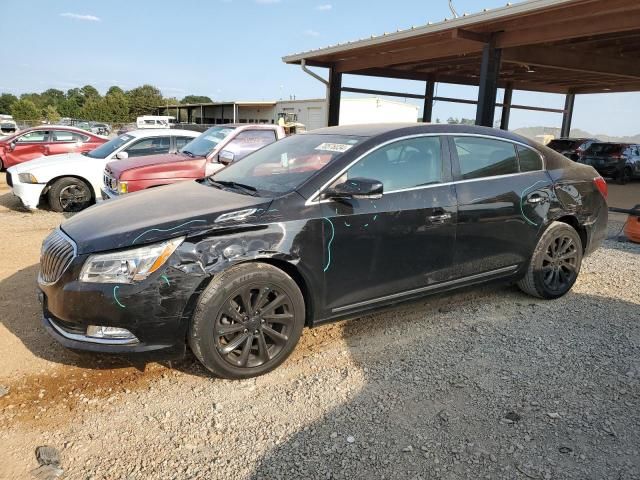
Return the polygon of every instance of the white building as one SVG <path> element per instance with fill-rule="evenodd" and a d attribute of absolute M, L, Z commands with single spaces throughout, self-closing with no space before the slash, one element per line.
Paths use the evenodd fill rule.
<path fill-rule="evenodd" d="M 174 115 L 181 122 L 201 124 L 254 123 L 277 123 L 279 114 L 286 113 L 291 117 L 295 116 L 297 122 L 304 124 L 308 130 L 321 128 L 327 125 L 327 103 L 325 99 L 304 99 L 300 100 L 218 102 L 212 103 L 181 105 L 158 108 L 158 114 Z M 364 97 L 362 98 L 342 98 L 340 124 L 417 122 L 418 118 L 418 106 L 412 104 L 386 100 L 376 97 Z"/>

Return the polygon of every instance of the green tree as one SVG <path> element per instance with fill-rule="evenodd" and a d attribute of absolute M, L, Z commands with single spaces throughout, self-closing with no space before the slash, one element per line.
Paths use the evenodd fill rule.
<path fill-rule="evenodd" d="M 66 97 L 67 101 L 71 101 L 79 108 L 83 106 L 85 99 L 83 94 L 79 88 L 75 88 L 67 90 Z"/>
<path fill-rule="evenodd" d="M 206 96 L 191 95 L 187 95 L 182 99 L 180 103 L 183 104 L 187 104 L 208 103 L 213 103 L 213 101 L 210 97 Z"/>
<path fill-rule="evenodd" d="M 61 117 L 57 110 L 55 106 L 52 105 L 48 105 L 45 110 L 45 116 L 46 120 L 50 123 L 57 123 L 59 122 Z"/>
<path fill-rule="evenodd" d="M 76 97 L 68 98 L 63 101 L 59 104 L 57 109 L 62 117 L 73 118 L 79 118 L 80 114 L 81 107 Z"/>
<path fill-rule="evenodd" d="M 18 99 L 16 96 L 9 93 L 2 93 L 0 96 L 0 113 L 5 114 L 10 114 L 12 105 L 18 101 Z"/>
<path fill-rule="evenodd" d="M 107 91 L 106 96 L 108 96 L 116 93 L 125 94 L 124 90 L 121 87 L 117 86 L 111 86 Z"/>
<path fill-rule="evenodd" d="M 97 100 L 101 98 L 100 94 L 96 88 L 90 85 L 86 85 L 80 89 L 80 91 L 85 101 L 85 102 L 91 100 Z"/>
<path fill-rule="evenodd" d="M 41 115 L 40 110 L 31 100 L 25 99 L 20 99 L 13 104 L 11 108 L 11 113 L 14 119 L 21 121 L 35 121 L 41 119 Z"/>
<path fill-rule="evenodd" d="M 92 121 L 96 121 L 107 122 L 111 121 L 110 116 L 105 103 L 105 99 L 99 98 L 101 99 L 88 99 L 84 104 L 80 110 L 80 117 L 85 120 Z"/>
<path fill-rule="evenodd" d="M 127 96 L 129 100 L 129 105 L 130 113 L 132 118 L 147 114 L 151 114 L 155 111 L 157 107 L 163 105 L 164 101 L 161 93 L 159 89 L 150 85 L 143 85 L 143 86 L 135 88 L 127 92 Z"/>
<path fill-rule="evenodd" d="M 64 92 L 60 90 L 51 88 L 45 91 L 40 95 L 43 103 L 47 106 L 51 105 L 57 107 L 64 101 L 66 97 Z"/>
<path fill-rule="evenodd" d="M 103 101 L 105 109 L 109 118 L 107 121 L 115 123 L 125 123 L 130 121 L 129 103 L 126 95 L 122 92 L 115 91 L 111 92 L 111 89 L 104 98 Z"/>

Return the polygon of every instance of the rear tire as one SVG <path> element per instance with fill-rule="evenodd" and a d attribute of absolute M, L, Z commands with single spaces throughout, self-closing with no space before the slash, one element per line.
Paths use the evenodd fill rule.
<path fill-rule="evenodd" d="M 91 189 L 87 183 L 75 177 L 66 177 L 58 180 L 52 185 L 48 193 L 48 201 L 51 209 L 57 212 L 77 212 L 89 207 L 92 203 L 92 194 Z"/>
<path fill-rule="evenodd" d="M 296 346 L 305 323 L 305 303 L 301 292 L 294 280 L 282 270 L 266 263 L 245 263 L 231 268 L 215 277 L 201 295 L 192 320 L 188 336 L 189 345 L 194 354 L 203 365 L 216 376 L 229 379 L 249 378 L 265 374 L 283 363 Z"/>
<path fill-rule="evenodd" d="M 533 296 L 546 299 L 556 299 L 566 294 L 573 286 L 579 274 L 583 253 L 582 243 L 579 234 L 574 228 L 567 224 L 559 222 L 553 222 L 543 234 L 536 247 L 533 254 L 525 276 L 518 283 L 519 288 L 526 293 Z"/>
<path fill-rule="evenodd" d="M 632 177 L 632 171 L 630 167 L 625 167 L 620 173 L 618 177 L 617 178 L 617 183 L 621 185 L 624 185 L 631 181 Z"/>

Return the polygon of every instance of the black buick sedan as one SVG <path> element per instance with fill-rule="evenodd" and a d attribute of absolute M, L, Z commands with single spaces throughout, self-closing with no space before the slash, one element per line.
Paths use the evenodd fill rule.
<path fill-rule="evenodd" d="M 225 378 L 246 378 L 266 373 L 282 363 L 294 348 L 304 327 L 356 316 L 415 297 L 495 280 L 516 281 L 525 293 L 552 300 L 569 292 L 579 274 L 582 258 L 597 248 L 605 236 L 607 219 L 606 184 L 592 167 L 578 164 L 543 146 L 507 132 L 480 127 L 412 124 L 335 127 L 293 136 L 266 147 L 206 179 L 136 193 L 91 208 L 66 221 L 43 242 L 39 281 L 46 329 L 65 346 L 75 349 L 116 353 L 184 353 L 187 345 L 211 372 Z"/>

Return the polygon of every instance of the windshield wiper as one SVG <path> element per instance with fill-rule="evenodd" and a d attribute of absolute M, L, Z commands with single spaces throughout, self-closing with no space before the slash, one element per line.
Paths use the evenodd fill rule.
<path fill-rule="evenodd" d="M 256 188 L 252 186 L 240 183 L 231 181 L 223 181 L 211 179 L 209 180 L 214 184 L 218 184 L 228 188 L 231 188 L 241 190 L 250 195 L 255 196 L 259 195 Z"/>
<path fill-rule="evenodd" d="M 182 150 L 181 153 L 185 154 L 192 158 L 195 158 L 195 154 L 191 152 L 186 150 Z"/>

